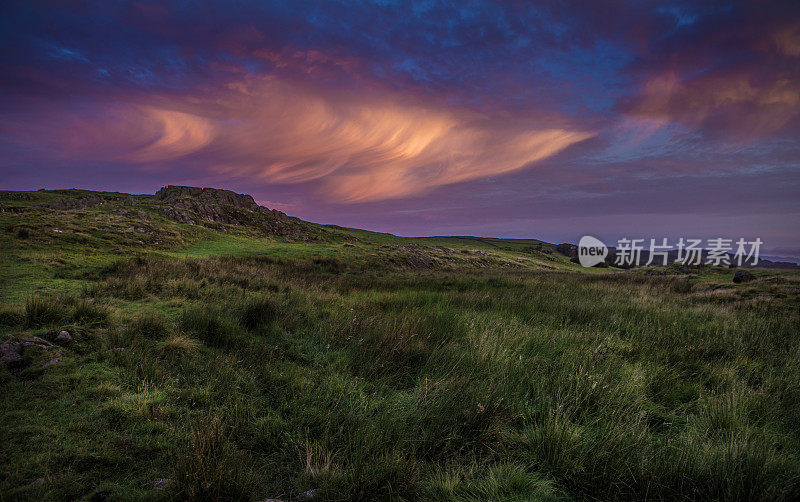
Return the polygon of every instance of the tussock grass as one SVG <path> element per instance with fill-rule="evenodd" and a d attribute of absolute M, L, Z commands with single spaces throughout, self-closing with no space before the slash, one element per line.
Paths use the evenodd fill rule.
<path fill-rule="evenodd" d="M 192 428 L 180 453 L 175 460 L 175 478 L 178 490 L 182 496 L 191 500 L 228 500 L 232 501 L 249 499 L 251 487 L 247 475 L 247 459 L 232 447 L 221 421 L 216 417 L 206 417 Z"/>
<path fill-rule="evenodd" d="M 134 321 L 129 326 L 128 330 L 131 334 L 132 339 L 136 339 L 141 338 L 153 340 L 158 340 L 166 338 L 172 330 L 172 328 L 166 319 L 161 315 L 152 311 L 146 311 L 136 317 Z"/>
<path fill-rule="evenodd" d="M 74 485 L 53 487 L 57 495 L 83 496 L 69 453 L 49 459 L 31 454 L 51 437 L 50 421 L 104 424 L 104 428 L 73 426 L 63 434 L 69 451 L 87 448 L 95 463 L 80 464 L 92 479 L 103 477 L 138 493 L 156 478 L 173 478 L 176 483 L 165 495 L 196 500 L 285 498 L 312 488 L 331 500 L 494 500 L 659 499 L 792 500 L 800 497 L 800 319 L 792 300 L 749 301 L 767 291 L 761 283 L 737 287 L 723 300 L 698 288 L 697 278 L 620 273 L 588 274 L 497 270 L 417 271 L 363 268 L 341 259 L 320 260 L 265 257 L 163 258 L 140 256 L 103 268 L 80 299 L 37 296 L 27 304 L 7 307 L 8 325 L 47 330 L 69 320 L 95 337 L 99 351 L 87 341 L 75 351 L 73 369 L 54 366 L 37 383 L 49 404 L 23 399 L 28 383 L 8 375 L 10 441 L 1 448 L 14 471 L 0 487 L 19 497 L 39 494 L 31 484 L 43 470 L 62 472 Z M 22 429 L 31 447 L 15 439 Z"/>
<path fill-rule="evenodd" d="M 199 341 L 183 334 L 173 334 L 166 338 L 162 344 L 161 349 L 162 352 L 166 357 L 175 359 L 180 357 L 197 353 L 202 345 Z"/>
<path fill-rule="evenodd" d="M 35 328 L 45 326 L 57 323 L 63 320 L 65 316 L 64 307 L 64 300 L 56 296 L 47 296 L 35 294 L 27 297 L 25 304 L 25 326 Z"/>
<path fill-rule="evenodd" d="M 180 325 L 182 330 L 196 337 L 204 343 L 212 347 L 222 348 L 231 347 L 243 339 L 244 333 L 241 327 L 229 316 L 224 314 L 218 309 L 197 306 L 187 309 L 181 315 Z"/>

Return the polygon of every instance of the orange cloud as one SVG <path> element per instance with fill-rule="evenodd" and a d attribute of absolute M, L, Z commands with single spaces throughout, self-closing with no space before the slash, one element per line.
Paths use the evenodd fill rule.
<path fill-rule="evenodd" d="M 161 161 L 177 158 L 199 150 L 211 143 L 215 136 L 214 125 L 210 120 L 192 114 L 143 106 L 142 111 L 147 119 L 154 123 L 154 127 L 159 131 L 157 139 L 129 156 L 129 160 L 138 162 Z"/>
<path fill-rule="evenodd" d="M 288 183 L 315 182 L 321 196 L 337 202 L 374 201 L 415 195 L 443 185 L 509 173 L 551 156 L 595 134 L 550 119 L 547 125 L 531 120 L 492 118 L 466 110 L 435 106 L 386 92 L 361 96 L 329 94 L 273 77 L 243 79 L 209 94 L 166 99 L 153 97 L 148 104 L 116 107 L 97 120 L 74 121 L 61 129 L 70 131 L 70 155 L 163 167 L 192 154 L 192 163 L 219 175 L 257 180 L 266 183 Z"/>
<path fill-rule="evenodd" d="M 663 121 L 677 121 L 697 126 L 712 116 L 721 118 L 729 127 L 756 135 L 770 133 L 781 128 L 800 112 L 800 83 L 796 79 L 786 78 L 759 80 L 746 73 L 717 74 L 684 81 L 673 73 L 667 73 L 651 78 L 646 82 L 642 93 L 629 103 L 628 111 L 635 115 Z"/>
<path fill-rule="evenodd" d="M 287 183 L 320 180 L 325 195 L 338 201 L 349 202 L 371 201 L 408 196 L 442 185 L 507 173 L 548 157 L 595 134 L 565 127 L 545 127 L 518 123 L 510 124 L 466 112 L 399 102 L 391 97 L 355 99 L 327 97 L 317 92 L 297 88 L 277 79 L 262 79 L 233 85 L 236 92 L 217 103 L 240 121 L 220 141 L 226 144 L 226 150 L 237 152 L 237 161 L 215 166 L 218 171 L 234 175 L 254 177 L 265 181 Z"/>

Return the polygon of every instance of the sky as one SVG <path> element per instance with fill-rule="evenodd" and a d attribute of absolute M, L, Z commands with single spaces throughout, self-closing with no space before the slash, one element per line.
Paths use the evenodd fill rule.
<path fill-rule="evenodd" d="M 620 237 L 759 238 L 773 255 L 800 256 L 800 2 L 407 1 L 151 1 L 9 1 L 0 4 L 0 189 L 79 188 L 151 194 L 166 184 L 216 187 L 252 194 L 259 203 L 308 220 L 408 235 L 475 235 L 575 242 L 586 233 L 612 243 Z"/>

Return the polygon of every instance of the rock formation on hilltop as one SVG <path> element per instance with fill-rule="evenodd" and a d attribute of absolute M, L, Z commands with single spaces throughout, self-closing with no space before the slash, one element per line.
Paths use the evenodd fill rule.
<path fill-rule="evenodd" d="M 170 203 L 174 203 L 184 198 L 191 198 L 199 203 L 219 205 L 228 205 L 256 211 L 259 207 L 251 195 L 244 194 L 239 194 L 232 191 L 221 189 L 169 185 L 160 189 L 155 195 L 156 199 Z"/>
<path fill-rule="evenodd" d="M 279 211 L 260 206 L 255 202 L 252 196 L 221 189 L 169 185 L 159 190 L 155 195 L 156 201 L 162 203 L 160 210 L 169 218 L 182 223 L 199 224 L 206 222 L 255 227 L 270 235 L 281 235 L 293 240 L 313 240 L 316 232 L 312 230 L 309 224 L 295 218 L 290 217 Z"/>

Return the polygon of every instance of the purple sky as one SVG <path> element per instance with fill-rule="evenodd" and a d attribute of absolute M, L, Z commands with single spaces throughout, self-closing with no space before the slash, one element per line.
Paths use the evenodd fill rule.
<path fill-rule="evenodd" d="M 250 193 L 263 204 L 309 220 L 409 235 L 464 234 L 576 242 L 585 232 L 612 242 L 620 237 L 761 238 L 773 254 L 800 255 L 800 2 L 580 2 L 328 0 L 324 1 L 158 2 L 3 2 L 0 11 L 0 189 L 76 188 L 152 193 L 165 184 L 210 186 Z"/>

